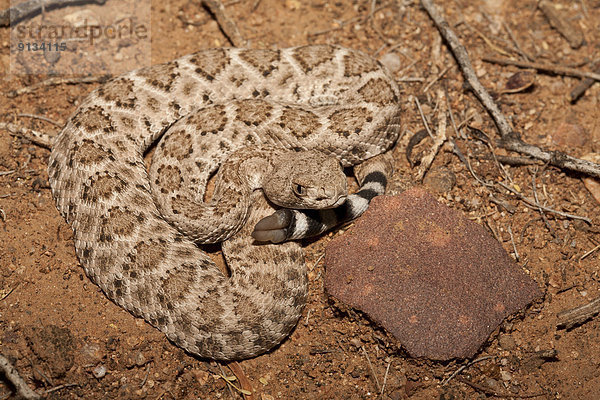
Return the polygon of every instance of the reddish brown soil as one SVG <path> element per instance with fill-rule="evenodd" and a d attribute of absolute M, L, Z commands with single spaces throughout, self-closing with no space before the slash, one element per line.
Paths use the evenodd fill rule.
<path fill-rule="evenodd" d="M 551 167 L 536 167 L 536 190 L 540 203 L 554 209 L 592 218 L 594 226 L 546 212 L 547 221 L 508 192 L 494 193 L 494 198 L 508 204 L 513 214 L 495 203 L 446 144 L 432 166 L 453 172 L 457 184 L 437 198 L 490 230 L 508 252 L 514 253 L 509 231 L 511 227 L 520 263 L 545 293 L 543 299 L 516 318 L 502 324 L 475 357 L 492 356 L 465 369 L 445 385 L 441 383 L 465 362 L 437 363 L 411 359 L 388 344 L 384 334 L 352 312 L 342 312 L 331 304 L 323 289 L 324 265 L 319 261 L 330 236 L 306 244 L 310 283 L 310 300 L 294 333 L 272 353 L 239 363 L 255 391 L 254 399 L 447 399 L 486 398 L 486 393 L 522 395 L 544 393 L 540 398 L 600 399 L 600 317 L 567 331 L 556 328 L 557 313 L 599 297 L 598 251 L 582 257 L 600 242 L 598 228 L 600 208 L 577 176 Z M 243 398 L 221 378 L 234 375 L 227 366 L 194 358 L 169 342 L 161 333 L 109 301 L 85 276 L 75 256 L 70 228 L 57 212 L 46 184 L 48 151 L 0 129 L 0 172 L 16 171 L 0 177 L 0 353 L 9 358 L 26 382 L 38 392 L 69 384 L 48 394 L 48 398 L 125 398 L 184 399 Z M 439 34 L 417 2 L 392 1 L 367 21 L 371 1 L 261 0 L 253 10 L 254 0 L 231 1 L 228 9 L 252 47 L 283 47 L 308 43 L 337 43 L 380 56 L 390 51 L 400 55 L 401 70 L 397 73 L 404 95 L 405 129 L 413 133 L 423 128 L 412 95 L 419 98 L 425 115 L 435 124 L 436 91 L 445 84 L 457 124 L 472 116 L 471 123 L 495 138 L 495 128 L 474 97 L 463 88 L 463 79 L 451 56 L 439 40 Z M 444 2 L 447 18 L 467 47 L 482 83 L 491 90 L 499 93 L 516 68 L 483 63 L 480 57 L 514 47 L 502 23 L 509 25 L 520 47 L 538 61 L 559 63 L 589 70 L 589 61 L 600 56 L 600 1 L 559 1 L 568 22 L 582 29 L 587 43 L 573 50 L 536 9 L 536 1 L 458 1 Z M 562 149 L 576 156 L 600 151 L 600 85 L 596 84 L 574 105 L 565 96 L 579 81 L 574 78 L 537 74 L 534 87 L 522 93 L 500 95 L 497 103 L 528 142 L 549 147 L 564 143 Z M 229 44 L 207 11 L 183 0 L 152 2 L 153 60 L 154 64 L 203 48 Z M 19 113 L 38 114 L 63 123 L 94 85 L 54 86 L 12 99 L 0 98 L 0 120 L 51 133 L 58 128 L 42 121 L 14 117 Z M 465 131 L 467 139 L 458 139 L 451 128 L 449 132 L 479 178 L 492 182 L 506 181 L 506 174 L 527 197 L 533 197 L 532 180 L 536 166 L 505 166 L 505 173 L 490 158 L 490 149 Z M 20 78 L 7 76 L 9 60 L 9 30 L 0 30 L 1 93 L 41 81 L 43 77 Z M 395 151 L 398 179 L 409 180 L 413 173 L 404 156 L 408 134 Z M 11 387 L 0 379 L 0 399 L 10 398 Z M 426 141 L 413 152 L 413 160 L 428 151 L 431 142 Z M 447 67 L 451 68 L 430 89 L 422 90 Z M 313 35 L 352 18 L 341 29 Z M 542 358 L 540 352 L 556 350 L 556 358 Z M 95 377 L 103 366 L 107 373 L 102 377 Z M 10 1 L 0 0 L 2 10 Z"/>

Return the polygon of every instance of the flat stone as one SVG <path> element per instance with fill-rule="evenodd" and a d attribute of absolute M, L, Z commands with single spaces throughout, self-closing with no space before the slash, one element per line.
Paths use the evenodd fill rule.
<path fill-rule="evenodd" d="M 348 232 L 332 240 L 327 247 L 325 258 L 326 271 L 325 286 L 330 295 L 349 306 L 362 311 L 393 335 L 411 356 L 440 360 L 472 357 L 503 319 L 525 307 L 541 295 L 538 285 L 509 257 L 500 244 L 481 226 L 467 219 L 460 213 L 438 202 L 422 188 L 413 188 L 397 196 L 381 196 L 374 199 L 367 211 Z"/>

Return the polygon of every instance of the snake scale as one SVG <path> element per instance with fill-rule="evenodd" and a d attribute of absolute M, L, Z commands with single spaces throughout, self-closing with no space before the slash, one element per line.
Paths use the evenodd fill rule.
<path fill-rule="evenodd" d="M 57 207 L 73 229 L 76 253 L 88 276 L 117 304 L 161 330 L 173 342 L 193 354 L 207 358 L 227 360 L 253 357 L 274 347 L 290 333 L 299 318 L 307 296 L 306 270 L 300 246 L 291 240 L 277 245 L 256 243 L 250 235 L 256 222 L 274 212 L 273 203 L 292 208 L 332 208 L 344 202 L 345 179 L 341 168 L 360 164 L 391 149 L 399 134 L 400 92 L 393 78 L 380 63 L 363 53 L 336 46 L 313 45 L 277 50 L 221 49 L 204 50 L 166 63 L 140 69 L 112 79 L 88 95 L 55 140 L 49 162 L 49 179 Z M 230 273 L 225 275 L 196 244 L 221 242 Z M 204 199 L 206 183 L 216 170 L 216 187 L 212 200 Z M 149 171 L 144 164 L 144 154 L 159 140 Z M 263 198 L 269 191 L 282 199 Z M 285 196 L 307 204 L 287 203 Z"/>

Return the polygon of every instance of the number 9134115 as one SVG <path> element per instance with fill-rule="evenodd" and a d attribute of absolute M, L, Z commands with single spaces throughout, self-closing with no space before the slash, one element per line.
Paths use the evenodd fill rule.
<path fill-rule="evenodd" d="M 41 42 L 42 43 L 34 42 L 18 42 L 17 47 L 18 51 L 66 51 L 66 43 L 62 42 L 63 43 Z"/>

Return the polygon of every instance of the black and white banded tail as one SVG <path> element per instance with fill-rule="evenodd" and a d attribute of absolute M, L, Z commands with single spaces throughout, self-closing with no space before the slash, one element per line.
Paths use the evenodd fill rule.
<path fill-rule="evenodd" d="M 391 155 L 387 153 L 369 160 L 355 168 L 355 174 L 360 185 L 359 191 L 348 196 L 346 201 L 341 205 L 332 209 L 308 210 L 280 209 L 270 216 L 263 219 L 257 223 L 252 236 L 258 241 L 278 243 L 288 240 L 295 240 L 317 236 L 335 227 L 357 218 L 365 212 L 374 197 L 384 194 L 393 170 Z"/>

